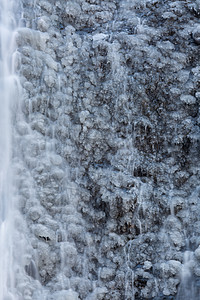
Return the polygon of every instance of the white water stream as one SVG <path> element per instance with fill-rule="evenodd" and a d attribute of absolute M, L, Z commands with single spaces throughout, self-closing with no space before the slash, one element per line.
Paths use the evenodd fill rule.
<path fill-rule="evenodd" d="M 17 83 L 13 68 L 13 55 L 15 47 L 14 37 L 15 35 L 15 24 L 13 10 L 13 2 L 10 0 L 0 0 L 0 300 L 18 299 L 15 289 L 15 277 L 16 269 L 13 257 L 15 252 L 14 245 L 15 234 L 14 223 L 16 214 L 15 211 L 14 195 L 11 160 L 12 154 L 12 108 L 13 104 L 17 99 L 16 87 Z"/>

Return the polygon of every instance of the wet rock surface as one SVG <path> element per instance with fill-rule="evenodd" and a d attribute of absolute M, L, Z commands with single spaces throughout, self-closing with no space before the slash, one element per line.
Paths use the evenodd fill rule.
<path fill-rule="evenodd" d="M 31 263 L 37 267 L 39 284 L 29 270 L 30 284 L 27 299 L 63 299 L 106 300 L 153 299 L 157 300 L 172 299 L 183 299 L 184 287 L 193 288 L 190 292 L 194 299 L 198 299 L 200 269 L 199 236 L 200 231 L 199 170 L 200 125 L 199 106 L 200 69 L 199 52 L 199 1 L 188 2 L 178 1 L 116 0 L 32 1 L 22 0 L 23 20 L 17 36 L 19 61 L 16 65 L 23 90 L 23 98 L 21 102 L 22 118 L 16 121 L 15 131 L 16 141 L 21 150 L 20 163 L 16 166 L 20 188 L 20 206 L 29 230 L 29 252 L 32 257 Z M 190 275 L 184 277 L 186 269 Z"/>

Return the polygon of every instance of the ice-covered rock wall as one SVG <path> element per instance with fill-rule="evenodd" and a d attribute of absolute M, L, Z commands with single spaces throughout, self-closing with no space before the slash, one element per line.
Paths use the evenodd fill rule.
<path fill-rule="evenodd" d="M 200 162 L 199 158 L 200 144 L 199 118 L 200 84 L 200 63 L 199 59 L 200 31 L 200 1 L 126 0 L 76 0 L 70 1 L 22 0 L 22 10 L 21 27 L 18 31 L 17 43 L 20 56 L 16 67 L 20 76 L 23 93 L 21 108 L 24 115 L 16 123 L 17 143 L 20 152 L 18 174 L 21 211 L 27 224 L 29 245 L 27 249 L 28 262 L 25 269 L 31 284 L 23 299 L 109 300 L 158 299 L 188 299 L 187 292 L 193 300 L 199 299 L 200 273 L 200 207 L 199 196 Z"/>

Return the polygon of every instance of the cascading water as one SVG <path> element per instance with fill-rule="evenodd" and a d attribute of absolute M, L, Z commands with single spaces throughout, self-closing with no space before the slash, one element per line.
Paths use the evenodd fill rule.
<path fill-rule="evenodd" d="M 13 61 L 13 56 L 15 44 L 14 40 L 15 30 L 15 23 L 13 15 L 13 1 L 1 0 L 0 3 L 0 300 L 17 299 L 15 287 L 15 276 L 16 268 L 14 260 L 14 253 L 16 250 L 14 247 L 15 234 L 14 223 L 16 215 L 15 210 L 13 180 L 13 175 L 11 163 L 12 153 L 12 108 L 14 101 L 16 101 L 18 97 L 16 91 L 17 79 L 14 74 Z"/>

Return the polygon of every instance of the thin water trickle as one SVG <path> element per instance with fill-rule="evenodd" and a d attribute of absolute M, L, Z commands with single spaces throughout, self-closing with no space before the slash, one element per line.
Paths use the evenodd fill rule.
<path fill-rule="evenodd" d="M 132 244 L 131 241 L 129 241 L 124 249 L 126 260 L 126 266 L 125 283 L 125 299 L 128 300 L 135 300 L 135 289 L 134 282 L 135 276 L 134 272 L 130 266 L 130 258 L 131 248 Z"/>
<path fill-rule="evenodd" d="M 179 287 L 179 290 L 177 295 L 176 300 L 189 300 L 187 299 L 196 300 L 200 300 L 199 287 L 196 285 L 195 280 L 193 273 L 194 263 L 194 253 L 191 251 L 185 251 L 184 256 L 184 260 L 181 273 L 181 283 Z"/>

